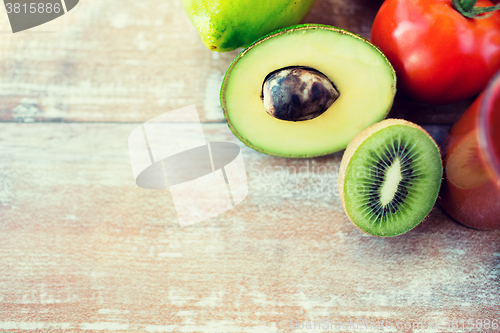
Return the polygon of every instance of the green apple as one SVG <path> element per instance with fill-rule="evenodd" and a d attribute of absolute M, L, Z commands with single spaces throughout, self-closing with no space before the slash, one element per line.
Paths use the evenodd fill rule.
<path fill-rule="evenodd" d="M 205 45 L 212 51 L 226 52 L 231 51 L 239 47 L 246 47 L 269 32 L 299 23 L 312 6 L 315 0 L 182 0 L 183 6 L 190 20 L 198 31 Z"/>

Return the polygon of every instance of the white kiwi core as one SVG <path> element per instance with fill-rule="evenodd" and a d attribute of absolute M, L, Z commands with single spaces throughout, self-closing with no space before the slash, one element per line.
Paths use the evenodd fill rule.
<path fill-rule="evenodd" d="M 381 187 L 381 202 L 384 207 L 391 202 L 397 192 L 398 186 L 402 179 L 401 168 L 401 164 L 399 158 L 396 158 L 388 169 L 385 176 L 385 180 Z"/>

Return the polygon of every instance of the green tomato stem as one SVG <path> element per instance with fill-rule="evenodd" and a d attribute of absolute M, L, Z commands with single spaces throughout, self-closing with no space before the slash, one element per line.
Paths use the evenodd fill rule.
<path fill-rule="evenodd" d="M 461 0 L 460 3 L 461 7 L 467 12 L 470 12 L 471 10 L 475 5 L 477 1 L 478 0 Z"/>
<path fill-rule="evenodd" d="M 453 7 L 465 17 L 470 18 L 486 18 L 490 15 L 482 15 L 488 13 L 492 13 L 492 12 L 500 9 L 500 4 L 494 6 L 484 7 L 475 7 L 477 0 L 452 0 Z"/>

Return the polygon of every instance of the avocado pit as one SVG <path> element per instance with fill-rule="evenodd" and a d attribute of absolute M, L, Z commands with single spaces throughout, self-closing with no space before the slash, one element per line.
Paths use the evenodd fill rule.
<path fill-rule="evenodd" d="M 261 98 L 262 98 L 266 112 L 270 115 L 278 119 L 288 121 L 300 121 L 309 120 L 318 117 L 327 110 L 340 95 L 331 81 L 322 73 L 310 67 L 298 66 L 293 66 L 276 70 L 269 74 L 264 81 Z"/>

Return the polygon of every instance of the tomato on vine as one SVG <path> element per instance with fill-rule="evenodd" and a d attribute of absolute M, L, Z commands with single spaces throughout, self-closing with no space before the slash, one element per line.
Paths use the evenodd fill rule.
<path fill-rule="evenodd" d="M 447 104 L 467 99 L 481 92 L 486 86 L 490 79 L 500 67 L 500 7 L 487 0 L 385 0 L 376 17 L 372 28 L 371 41 L 384 52 L 395 68 L 398 78 L 399 88 L 408 95 L 423 102 L 435 104 Z"/>

